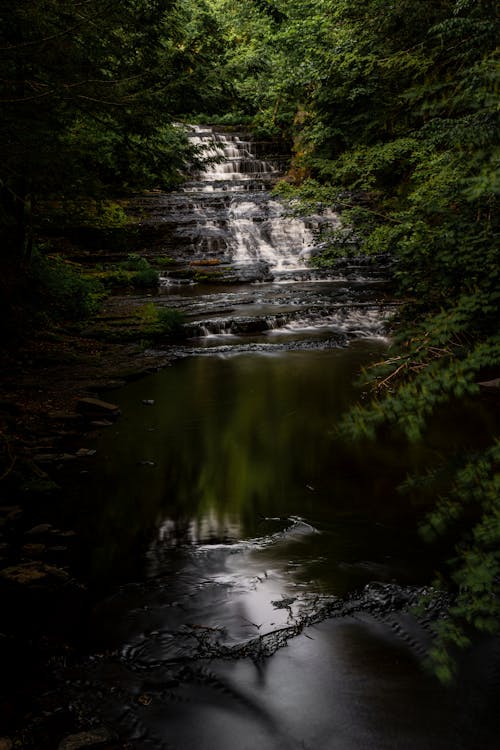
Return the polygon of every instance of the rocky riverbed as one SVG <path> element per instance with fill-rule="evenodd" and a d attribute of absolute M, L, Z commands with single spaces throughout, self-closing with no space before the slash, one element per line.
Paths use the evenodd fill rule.
<path fill-rule="evenodd" d="M 61 692 L 55 694 L 52 678 L 54 664 L 65 661 L 72 652 L 81 617 L 91 600 L 79 561 L 81 556 L 81 541 L 76 524 L 61 523 L 61 510 L 65 505 L 65 475 L 78 476 L 94 452 L 89 448 L 96 434 L 109 428 L 120 416 L 112 402 L 112 390 L 130 380 L 168 365 L 170 359 L 163 353 L 157 357 L 141 345 L 142 331 L 124 341 L 104 341 L 108 327 L 108 311 L 105 303 L 100 314 L 92 323 L 92 336 L 63 327 L 40 331 L 2 352 L 0 416 L 1 451 L 0 518 L 0 594 L 2 601 L 0 620 L 0 656 L 3 677 L 0 689 L 0 748 L 57 748 L 58 738 L 85 727 L 69 709 Z M 113 299 L 113 317 L 121 319 L 123 330 L 130 330 L 132 304 L 124 296 L 122 304 Z M 60 746 L 74 749 L 102 742 L 103 735 L 92 731 Z"/>

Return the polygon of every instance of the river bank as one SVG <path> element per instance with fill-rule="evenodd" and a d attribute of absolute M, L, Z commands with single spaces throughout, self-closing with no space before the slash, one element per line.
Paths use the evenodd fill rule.
<path fill-rule="evenodd" d="M 61 529 L 60 512 L 65 490 L 61 477 L 71 462 L 73 476 L 84 470 L 89 451 L 86 447 L 98 432 L 108 428 L 116 416 L 98 408 L 93 414 L 84 414 L 78 405 L 85 399 L 105 398 L 109 402 L 112 388 L 168 364 L 168 359 L 145 354 L 138 341 L 110 342 L 57 328 L 36 332 L 16 349 L 2 352 L 0 427 L 2 438 L 2 472 L 0 514 L 0 594 L 2 601 L 0 644 L 3 677 L 0 695 L 0 739 L 4 734 L 19 748 L 55 748 L 61 736 L 89 728 L 66 711 L 62 694 L 52 694 L 51 677 L 54 663 L 67 659 L 75 645 L 75 636 L 90 599 L 79 561 L 81 546 L 77 522 Z M 93 323 L 95 332 L 106 325 L 106 305 Z"/>

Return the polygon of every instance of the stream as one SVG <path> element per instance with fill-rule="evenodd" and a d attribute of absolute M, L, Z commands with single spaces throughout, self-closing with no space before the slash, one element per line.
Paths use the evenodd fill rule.
<path fill-rule="evenodd" d="M 183 311 L 191 338 L 175 349 L 176 360 L 171 366 L 117 390 L 108 396 L 123 410 L 119 422 L 91 436 L 93 451 L 73 491 L 81 509 L 87 574 L 102 594 L 85 626 L 85 659 L 62 674 L 73 707 L 114 731 L 128 749 L 147 750 L 441 750 L 499 748 L 493 705 L 495 670 L 488 672 L 489 657 L 481 653 L 462 665 L 462 678 L 452 690 L 444 688 L 423 668 L 432 624 L 446 603 L 437 596 L 419 618 L 409 611 L 435 571 L 436 551 L 427 549 L 416 533 L 422 499 L 401 495 L 396 488 L 408 472 L 431 461 L 438 450 L 459 446 L 482 427 L 479 414 L 465 424 L 461 415 L 437 426 L 424 446 L 408 446 L 391 439 L 376 444 L 348 446 L 337 439 L 334 427 L 349 405 L 364 395 L 356 382 L 361 370 L 385 356 L 391 309 L 387 264 L 345 259 L 332 273 L 313 271 L 308 263 L 323 225 L 337 226 L 338 219 L 331 211 L 300 219 L 290 216 L 269 191 L 280 172 L 245 136 L 193 126 L 190 137 L 221 158 L 176 193 L 143 198 L 144 220 L 164 222 L 166 243 L 155 251 L 224 270 L 220 283 L 194 284 L 165 271 L 155 304 Z"/>

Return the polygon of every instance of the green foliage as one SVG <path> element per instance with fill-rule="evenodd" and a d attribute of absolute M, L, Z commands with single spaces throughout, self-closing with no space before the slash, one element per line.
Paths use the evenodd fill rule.
<path fill-rule="evenodd" d="M 29 250 L 33 237 L 44 228 L 43 208 L 48 197 L 61 201 L 100 198 L 118 190 L 158 186 L 165 189 L 176 185 L 200 156 L 183 129 L 174 122 L 184 113 L 199 110 L 220 110 L 221 102 L 230 99 L 217 62 L 223 50 L 217 24 L 208 3 L 191 0 L 135 0 L 129 3 L 88 1 L 81 5 L 65 0 L 25 0 L 8 7 L 4 3 L 0 12 L 0 226 L 6 248 L 21 255 Z"/>
<path fill-rule="evenodd" d="M 171 340 L 176 340 L 182 338 L 184 334 L 183 326 L 185 321 L 182 312 L 173 308 L 163 307 L 159 307 L 152 303 L 141 306 L 139 313 L 141 320 L 146 327 L 143 332 L 148 335 L 150 339 Z"/>
<path fill-rule="evenodd" d="M 178 310 L 170 308 L 162 308 L 158 310 L 158 327 L 162 336 L 171 339 L 177 339 L 182 336 L 184 321 L 183 314 Z"/>
<path fill-rule="evenodd" d="M 146 287 L 154 287 L 158 286 L 159 280 L 159 274 L 157 270 L 152 267 L 147 259 L 135 253 L 128 254 L 127 261 L 122 263 L 123 270 L 130 272 L 127 276 L 128 282 L 134 286 L 141 288 Z"/>
<path fill-rule="evenodd" d="M 161 268 L 167 268 L 176 264 L 176 260 L 173 258 L 169 256 L 160 256 L 155 258 L 155 263 Z"/>
<path fill-rule="evenodd" d="M 492 447 L 482 453 L 469 456 L 455 476 L 449 495 L 441 498 L 423 526 L 422 533 L 430 542 L 447 534 L 461 535 L 461 541 L 456 550 L 456 555 L 451 564 L 451 577 L 457 589 L 457 595 L 450 612 L 451 618 L 436 625 L 436 638 L 430 656 L 431 662 L 439 677 L 445 682 L 451 682 L 457 668 L 450 650 L 469 646 L 471 632 L 477 631 L 494 635 L 500 631 L 500 510 L 499 504 L 500 490 L 500 441 L 495 441 Z M 464 535 L 463 530 L 465 525 L 469 528 Z"/>
<path fill-rule="evenodd" d="M 123 268 L 128 271 L 142 271 L 147 270 L 151 267 L 147 259 L 137 253 L 130 253 L 127 257 L 126 261 L 121 264 Z"/>
<path fill-rule="evenodd" d="M 73 265 L 58 257 L 45 256 L 41 251 L 34 252 L 30 273 L 33 286 L 33 303 L 55 320 L 83 320 L 96 312 L 103 294 L 102 286 L 96 281 L 84 278 L 79 270 Z"/>
<path fill-rule="evenodd" d="M 98 200 L 87 198 L 70 199 L 64 198 L 60 200 L 44 202 L 43 208 L 44 218 L 47 223 L 58 228 L 87 227 L 106 230 L 121 229 L 127 226 L 130 221 L 123 206 L 118 202 L 107 199 Z"/>
<path fill-rule="evenodd" d="M 153 268 L 150 268 L 135 272 L 131 278 L 131 282 L 135 287 L 144 288 L 154 287 L 158 286 L 159 279 L 159 275 L 157 271 Z"/>

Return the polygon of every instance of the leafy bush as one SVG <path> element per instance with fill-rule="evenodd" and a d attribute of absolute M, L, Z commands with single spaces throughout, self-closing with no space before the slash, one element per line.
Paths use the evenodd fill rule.
<path fill-rule="evenodd" d="M 169 267 L 176 264 L 176 260 L 173 258 L 169 256 L 160 256 L 156 258 L 155 257 L 155 262 L 160 268 L 164 268 Z"/>
<path fill-rule="evenodd" d="M 148 267 L 132 275 L 130 280 L 133 286 L 140 287 L 144 287 L 148 288 L 157 286 L 159 282 L 159 273 L 153 267 Z"/>
<path fill-rule="evenodd" d="M 130 253 L 127 258 L 121 265 L 122 268 L 127 271 L 141 271 L 149 269 L 151 267 L 147 259 L 137 253 Z"/>
<path fill-rule="evenodd" d="M 131 273 L 128 278 L 128 282 L 137 287 L 154 287 L 158 285 L 159 281 L 159 272 L 152 267 L 147 259 L 136 253 L 132 253 L 127 256 L 127 260 L 120 265 L 124 270 Z"/>
<path fill-rule="evenodd" d="M 83 277 L 76 266 L 59 257 L 45 256 L 38 250 L 33 255 L 30 271 L 35 293 L 34 298 L 35 305 L 43 309 L 46 314 L 55 319 L 82 320 L 96 312 L 103 294 L 103 287 L 99 282 Z"/>
<path fill-rule="evenodd" d="M 183 314 L 178 310 L 170 308 L 162 308 L 158 310 L 158 326 L 162 335 L 168 338 L 179 338 L 183 332 L 184 318 Z"/>

